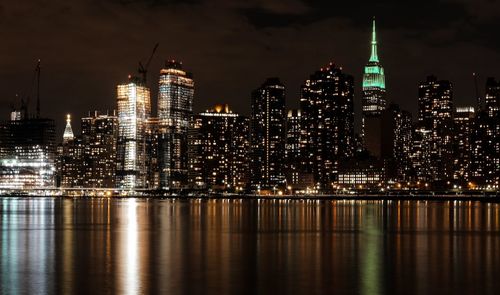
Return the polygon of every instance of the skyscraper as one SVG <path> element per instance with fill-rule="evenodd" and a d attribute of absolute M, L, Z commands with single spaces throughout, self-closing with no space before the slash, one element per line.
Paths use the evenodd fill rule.
<path fill-rule="evenodd" d="M 336 179 L 340 162 L 353 156 L 355 146 L 354 133 L 354 105 L 353 101 L 354 91 L 354 84 L 353 77 L 342 72 L 342 69 L 330 63 L 327 67 L 313 73 L 301 88 L 301 98 L 300 102 L 306 136 L 306 161 L 307 169 L 314 174 L 314 183 L 327 190 Z"/>
<path fill-rule="evenodd" d="M 173 60 L 166 62 L 165 68 L 161 69 L 159 81 L 158 110 L 158 116 L 161 133 L 158 140 L 159 155 L 160 185 L 163 188 L 179 188 L 187 184 L 188 168 L 188 130 L 190 121 L 192 117 L 192 112 L 194 93 L 194 81 L 191 74 L 183 70 L 182 63 Z"/>
<path fill-rule="evenodd" d="M 129 77 L 129 81 L 117 86 L 117 104 L 118 126 L 118 136 L 117 145 L 118 151 L 117 156 L 118 160 L 117 171 L 117 186 L 128 189 L 141 188 L 145 187 L 147 172 L 146 161 L 147 157 L 146 150 L 146 123 L 151 113 L 150 89 L 139 79 L 134 77 Z"/>
<path fill-rule="evenodd" d="M 472 155 L 471 144 L 471 139 L 473 131 L 475 116 L 475 109 L 472 107 L 457 107 L 454 116 L 454 157 L 453 161 L 454 169 L 454 176 L 453 174 L 454 181 L 462 185 L 467 183 L 470 177 L 470 163 Z"/>
<path fill-rule="evenodd" d="M 232 112 L 227 105 L 217 104 L 214 108 L 201 113 L 195 116 L 190 132 L 189 180 L 191 185 L 196 188 L 207 188 L 217 190 L 232 191 L 236 192 L 244 190 L 248 183 L 249 123 L 248 118 L 242 116 Z"/>
<path fill-rule="evenodd" d="M 363 80 L 363 100 L 362 107 L 363 115 L 367 116 L 380 115 L 386 108 L 386 90 L 384 69 L 381 64 L 378 56 L 377 45 L 375 19 L 373 18 L 371 48 L 371 54 L 368 62 L 364 69 Z"/>
<path fill-rule="evenodd" d="M 375 19 L 373 18 L 371 48 L 371 54 L 369 60 L 364 69 L 362 88 L 362 130 L 361 135 L 364 147 L 375 157 L 380 158 L 382 146 L 381 140 L 382 136 L 382 128 L 381 115 L 386 108 L 386 90 L 384 69 L 379 60 L 376 35 Z"/>
<path fill-rule="evenodd" d="M 429 140 L 430 148 L 429 162 L 430 166 L 428 169 L 430 180 L 441 184 L 445 181 L 451 180 L 453 176 L 453 115 L 452 92 L 452 86 L 450 82 L 445 80 L 438 80 L 433 76 L 428 76 L 426 81 L 419 84 L 419 93 L 418 104 L 419 108 L 418 119 L 418 129 L 424 130 L 429 132 Z"/>
<path fill-rule="evenodd" d="M 410 112 L 403 110 L 396 104 L 390 104 L 388 108 L 381 115 L 381 139 L 381 158 L 384 162 L 386 178 L 387 180 L 399 182 L 400 181 L 409 181 L 412 174 L 412 163 L 410 158 L 412 146 L 412 131 L 413 127 L 412 122 L 412 117 Z"/>
<path fill-rule="evenodd" d="M 66 118 L 66 126 L 63 135 L 63 142 L 57 146 L 57 186 L 65 188 L 80 187 L 84 187 L 84 162 L 85 146 L 82 140 L 81 136 L 74 136 L 71 125 L 71 118 L 69 113 Z"/>
<path fill-rule="evenodd" d="M 274 190 L 285 185 L 285 179 L 283 169 L 285 153 L 286 131 L 285 87 L 278 78 L 269 78 L 257 89 L 252 92 L 251 107 L 251 162 L 250 166 L 251 176 L 251 183 L 254 188 L 269 189 Z"/>
<path fill-rule="evenodd" d="M 495 117 L 497 113 L 500 113 L 500 81 L 497 82 L 494 78 L 490 77 L 487 80 L 486 84 L 485 105 L 485 109 L 488 114 L 489 117 Z"/>
<path fill-rule="evenodd" d="M 303 126 L 304 120 L 302 113 L 300 109 L 293 109 L 288 111 L 286 127 L 287 130 L 286 135 L 285 158 L 285 173 L 287 185 L 288 188 L 293 191 L 304 191 L 308 188 L 314 188 L 313 174 L 308 171 L 307 167 L 306 148 L 307 138 L 305 130 Z"/>
<path fill-rule="evenodd" d="M 112 188 L 116 187 L 116 161 L 118 126 L 118 120 L 115 114 L 99 114 L 97 111 L 81 120 L 82 133 L 81 137 L 84 145 L 84 170 L 81 175 L 84 179 L 84 186 L 94 188 Z"/>
<path fill-rule="evenodd" d="M 484 110 L 477 114 L 472 133 L 471 142 L 472 157 L 470 165 L 471 179 L 476 185 L 484 185 L 484 188 L 493 188 L 498 189 L 500 186 L 500 98 L 500 82 L 496 82 L 495 78 L 488 78 L 486 83 L 485 106 Z"/>

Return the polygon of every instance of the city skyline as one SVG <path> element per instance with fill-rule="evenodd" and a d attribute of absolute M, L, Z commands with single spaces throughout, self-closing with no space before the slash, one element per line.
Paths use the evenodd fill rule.
<path fill-rule="evenodd" d="M 416 114 L 414 85 L 423 77 L 433 74 L 455 82 L 456 102 L 465 105 L 471 103 L 474 95 L 472 72 L 478 72 L 481 85 L 487 76 L 494 76 L 499 63 L 498 54 L 491 50 L 495 45 L 483 27 L 496 20 L 488 20 L 484 6 L 478 11 L 460 3 L 438 3 L 424 24 L 411 14 L 404 21 L 388 12 L 387 4 L 359 6 L 355 16 L 351 5 L 339 4 L 338 10 L 344 10 L 328 16 L 320 16 L 317 21 L 307 20 L 309 15 L 315 15 L 328 4 L 309 4 L 298 1 L 288 5 L 288 13 L 278 1 L 268 4 L 217 4 L 209 10 L 206 3 L 186 4 L 164 4 L 159 0 L 151 5 L 141 2 L 127 4 L 110 2 L 89 9 L 102 13 L 95 16 L 99 23 L 103 22 L 115 32 L 119 28 L 125 28 L 124 20 L 133 20 L 139 23 L 139 28 L 117 33 L 113 36 L 109 30 L 97 31 L 83 22 L 78 33 L 83 38 L 61 44 L 66 37 L 62 28 L 56 28 L 50 23 L 35 36 L 24 41 L 36 46 L 23 46 L 16 40 L 9 51 L 4 53 L 6 63 L 0 80 L 3 84 L 2 106 L 4 114 L 15 100 L 15 94 L 25 95 L 29 90 L 33 62 L 41 57 L 43 70 L 42 93 L 42 113 L 47 112 L 47 116 L 55 118 L 71 113 L 76 117 L 82 116 L 90 109 L 113 110 L 114 103 L 112 86 L 134 71 L 139 60 L 145 60 L 150 49 L 157 41 L 161 44 L 151 66 L 150 73 L 159 72 L 163 59 L 177 58 L 186 62 L 198 79 L 195 112 L 199 112 L 216 103 L 223 102 L 230 104 L 237 113 L 250 114 L 249 105 L 238 103 L 248 96 L 248 90 L 268 76 L 279 76 L 287 87 L 288 108 L 297 108 L 301 82 L 308 76 L 301 73 L 308 73 L 332 60 L 355 77 L 355 99 L 359 102 L 362 69 L 369 51 L 370 19 L 376 15 L 384 66 L 387 71 L 388 89 L 391 93 L 389 99 Z M 222 18 L 219 23 L 207 23 L 208 29 L 220 32 L 212 38 L 203 38 L 204 27 L 192 24 L 195 29 L 188 32 L 182 16 L 188 13 L 206 15 L 197 22 L 207 19 L 206 11 L 213 11 Z M 22 5 L 14 6 L 7 1 L 3 7 L 7 29 L 13 25 L 11 12 L 33 13 Z M 153 17 L 164 22 L 157 30 L 144 19 Z M 161 37 L 164 30 L 170 31 L 164 36 L 176 36 L 180 42 L 170 42 Z M 250 11 L 266 16 L 267 24 L 258 22 Z M 414 8 L 416 13 L 426 11 L 430 5 L 426 2 Z M 18 30 L 31 36 L 30 24 L 26 23 Z M 60 6 L 52 4 L 40 11 L 41 16 Z M 103 19 L 114 11 L 126 19 Z M 79 6 L 68 5 L 69 15 L 74 16 Z M 36 45 L 36 39 L 47 36 L 42 46 Z M 169 18 L 161 17 L 170 14 L 172 9 L 179 15 Z M 152 93 L 156 93 L 158 85 L 150 84 Z M 170 26 L 175 24 L 179 30 L 171 32 Z M 472 51 L 476 53 L 474 59 L 467 53 Z M 60 106 L 60 101 L 67 101 L 67 106 Z M 59 23 L 71 22 L 63 17 Z M 228 85 L 221 89 L 211 85 Z M 53 52 L 65 51 L 55 57 Z M 478 35 L 471 34 L 482 27 Z M 225 30 L 214 30 L 222 27 L 224 23 Z M 242 74 L 224 75 L 229 72 Z M 456 12 L 451 17 L 448 11 Z M 58 131 L 63 127 L 58 122 Z"/>
<path fill-rule="evenodd" d="M 376 20 L 373 16 L 371 28 L 370 52 L 361 83 L 362 98 L 355 98 L 358 83 L 349 70 L 334 62 L 330 62 L 312 72 L 300 85 L 299 109 L 289 108 L 288 87 L 277 77 L 267 77 L 258 89 L 253 87 L 246 104 L 250 105 L 251 114 L 235 121 L 232 116 L 241 116 L 222 101 L 204 113 L 195 111 L 198 78 L 185 68 L 181 60 L 167 59 L 158 74 L 152 75 L 149 67 L 159 46 L 155 45 L 147 61 L 140 61 L 138 71 L 116 85 L 116 104 L 111 117 L 96 114 L 82 119 L 82 133 L 75 136 L 70 115 L 66 115 L 66 125 L 61 138 L 53 139 L 45 135 L 42 119 L 51 124 L 50 133 L 56 132 L 55 121 L 40 113 L 41 84 L 43 80 L 41 62 L 37 63 L 30 96 L 20 99 L 20 107 L 12 109 L 10 119 L 0 124 L 3 188 L 12 188 L 8 181 L 15 181 L 16 187 L 107 188 L 156 191 L 209 190 L 215 189 L 225 192 L 267 194 L 299 193 L 326 194 L 343 189 L 383 191 L 393 189 L 427 190 L 498 189 L 500 158 L 499 128 L 500 102 L 500 84 L 488 76 L 484 88 L 478 84 L 477 74 L 473 75 L 475 102 L 467 105 L 457 104 L 453 83 L 430 74 L 419 80 L 417 91 L 418 114 L 414 118 L 410 112 L 390 99 L 392 93 L 380 54 Z M 23 142 L 22 134 L 37 134 L 31 141 Z M 36 97 L 36 114 L 28 103 Z M 157 80 L 158 93 L 150 90 Z"/>

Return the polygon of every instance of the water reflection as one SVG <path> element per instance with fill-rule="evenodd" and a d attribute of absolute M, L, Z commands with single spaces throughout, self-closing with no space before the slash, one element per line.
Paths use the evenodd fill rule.
<path fill-rule="evenodd" d="M 1 237 L 0 242 L 0 294 L 23 293 L 39 294 L 48 293 L 57 294 L 164 293 L 185 294 L 280 293 L 313 294 L 335 293 L 340 294 L 439 294 L 443 293 L 492 294 L 500 287 L 496 274 L 500 271 L 500 219 L 499 205 L 474 202 L 344 201 L 288 200 L 202 200 L 82 199 L 78 200 L 43 198 L 24 199 L 2 198 L 0 202 Z"/>

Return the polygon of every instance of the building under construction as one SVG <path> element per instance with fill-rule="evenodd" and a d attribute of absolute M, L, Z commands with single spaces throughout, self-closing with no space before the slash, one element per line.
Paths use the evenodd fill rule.
<path fill-rule="evenodd" d="M 55 137 L 55 124 L 53 120 L 40 118 L 21 118 L 12 116 L 10 121 L 4 121 L 0 123 L 0 188 L 7 189 L 20 189 L 49 188 L 54 187 L 55 173 L 55 154 L 56 150 Z"/>
<path fill-rule="evenodd" d="M 40 61 L 38 61 L 34 75 L 33 84 L 30 90 L 36 90 L 36 116 L 30 116 L 28 112 L 29 106 L 29 98 L 32 93 L 30 92 L 26 100 L 22 100 L 20 111 L 16 110 L 11 111 L 10 120 L 0 122 L 0 189 L 42 189 L 55 187 L 55 162 L 56 154 L 55 131 L 55 123 L 52 119 L 40 118 Z"/>

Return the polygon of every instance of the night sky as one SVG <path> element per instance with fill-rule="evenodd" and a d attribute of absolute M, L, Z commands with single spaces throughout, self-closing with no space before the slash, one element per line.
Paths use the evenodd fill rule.
<path fill-rule="evenodd" d="M 455 105 L 474 104 L 473 72 L 479 72 L 482 93 L 486 76 L 500 77 L 500 1 L 481 0 L 415 1 L 339 1 L 263 0 L 259 1 L 237 0 L 186 1 L 80 0 L 3 0 L 0 4 L 0 118 L 7 119 L 11 105 L 18 105 L 16 94 L 27 96 L 30 90 L 37 59 L 42 59 L 42 115 L 56 119 L 61 133 L 65 114 L 72 113 L 77 119 L 91 110 L 115 109 L 115 84 L 125 81 L 129 73 L 135 73 L 138 61 L 147 59 L 155 43 L 161 43 L 151 65 L 148 82 L 152 89 L 152 104 L 156 104 L 158 71 L 166 59 L 182 60 L 185 68 L 194 74 L 196 86 L 194 103 L 196 113 L 220 102 L 229 103 L 236 112 L 248 114 L 250 109 L 250 93 L 268 77 L 279 76 L 286 86 L 288 107 L 298 107 L 300 85 L 314 71 L 332 61 L 354 76 L 356 84 L 356 110 L 360 109 L 360 92 L 363 67 L 369 59 L 371 19 L 376 16 L 378 29 L 379 55 L 385 68 L 389 99 L 414 112 L 417 107 L 417 84 L 430 74 L 453 81 Z M 79 120 L 72 125 L 78 130 Z M 33 99 L 30 107 L 34 111 L 35 103 Z"/>

